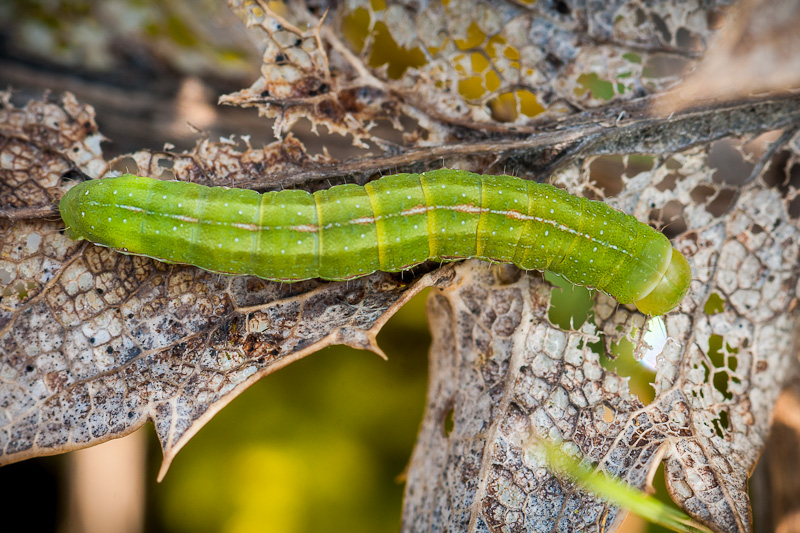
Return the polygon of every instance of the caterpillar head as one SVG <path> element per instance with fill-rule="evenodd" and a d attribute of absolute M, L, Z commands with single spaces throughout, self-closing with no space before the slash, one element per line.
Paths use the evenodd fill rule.
<path fill-rule="evenodd" d="M 665 272 L 654 288 L 648 295 L 634 303 L 639 310 L 647 315 L 656 316 L 664 314 L 671 310 L 679 304 L 688 290 L 691 279 L 691 269 L 688 262 L 681 252 L 673 248 L 670 262 Z"/>

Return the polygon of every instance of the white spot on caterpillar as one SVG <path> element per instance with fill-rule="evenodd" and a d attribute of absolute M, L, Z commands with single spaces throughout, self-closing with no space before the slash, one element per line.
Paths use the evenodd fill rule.
<path fill-rule="evenodd" d="M 348 245 L 347 247 L 346 245 L 344 248 L 345 251 L 348 251 L 349 249 Z"/>
<path fill-rule="evenodd" d="M 300 240 L 298 240 L 297 243 L 298 245 L 302 245 L 302 241 Z"/>
<path fill-rule="evenodd" d="M 157 235 L 161 233 L 160 232 L 157 228 L 155 231 L 155 232 Z"/>
<path fill-rule="evenodd" d="M 129 193 L 129 197 L 133 197 L 133 193 Z"/>
<path fill-rule="evenodd" d="M 110 217 L 107 218 L 108 222 L 111 222 L 112 220 L 112 218 Z"/>
<path fill-rule="evenodd" d="M 182 203 L 180 201 L 178 204 L 179 209 L 180 208 L 182 207 Z"/>
<path fill-rule="evenodd" d="M 242 209 L 241 211 L 240 209 L 238 212 L 239 215 L 242 215 L 243 213 Z"/>
<path fill-rule="evenodd" d="M 167 199 L 167 195 L 162 195 L 162 199 L 166 200 Z"/>
<path fill-rule="evenodd" d="M 281 252 L 281 254 L 285 254 L 285 249 L 282 249 Z"/>
<path fill-rule="evenodd" d="M 218 243 L 218 248 L 222 248 L 222 243 Z"/>
<path fill-rule="evenodd" d="M 239 242 L 239 238 L 237 236 L 234 240 L 235 242 Z"/>
<path fill-rule="evenodd" d="M 115 191 L 114 189 L 113 194 L 116 195 L 118 191 L 116 189 Z"/>
<path fill-rule="evenodd" d="M 123 219 L 123 223 L 127 223 L 127 219 Z"/>
<path fill-rule="evenodd" d="M 85 217 L 85 212 L 82 211 L 81 214 L 82 217 Z"/>
<path fill-rule="evenodd" d="M 173 226 L 173 231 L 177 231 L 177 227 L 175 226 Z"/>
<path fill-rule="evenodd" d="M 362 233 L 361 236 L 361 238 L 365 238 L 365 234 Z"/>

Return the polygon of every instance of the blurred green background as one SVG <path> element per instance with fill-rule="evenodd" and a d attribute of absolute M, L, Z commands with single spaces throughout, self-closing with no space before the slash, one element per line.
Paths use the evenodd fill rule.
<path fill-rule="evenodd" d="M 409 460 L 424 408 L 427 370 L 427 351 L 430 341 L 424 310 L 426 291 L 405 306 L 392 318 L 378 338 L 389 358 L 388 362 L 371 353 L 338 346 L 325 349 L 262 379 L 227 406 L 193 438 L 178 455 L 162 484 L 150 485 L 148 497 L 153 508 L 147 530 L 163 529 L 174 532 L 310 532 L 329 531 L 374 532 L 399 530 L 403 487 L 402 476 Z M 160 452 L 153 443 L 151 458 L 151 481 L 156 477 Z"/>

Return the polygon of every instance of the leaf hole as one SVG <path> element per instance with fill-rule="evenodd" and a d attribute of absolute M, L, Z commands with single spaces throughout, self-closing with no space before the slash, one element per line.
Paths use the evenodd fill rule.
<path fill-rule="evenodd" d="M 714 216 L 719 218 L 729 211 L 735 196 L 735 190 L 728 188 L 721 188 L 718 192 L 715 198 L 706 206 L 706 210 Z"/>
<path fill-rule="evenodd" d="M 672 200 L 660 208 L 651 209 L 649 216 L 650 224 L 661 230 L 670 240 L 676 237 L 687 231 L 687 226 L 683 216 L 683 206 L 678 200 Z"/>
<path fill-rule="evenodd" d="M 655 162 L 655 157 L 651 155 L 641 154 L 631 154 L 626 156 L 625 161 L 626 169 L 625 174 L 628 178 L 632 178 L 644 172 L 649 172 L 654 168 Z"/>
<path fill-rule="evenodd" d="M 708 156 L 708 166 L 713 169 L 712 182 L 735 186 L 743 184 L 750 176 L 754 168 L 754 164 L 746 161 L 742 152 L 740 143 L 730 139 L 722 139 L 712 143 Z"/>
<path fill-rule="evenodd" d="M 680 27 L 675 34 L 675 39 L 677 47 L 685 50 L 697 52 L 702 52 L 704 44 L 703 39 L 701 36 L 684 27 Z"/>
<path fill-rule="evenodd" d="M 674 190 L 678 180 L 683 177 L 681 175 L 675 172 L 673 172 L 668 174 L 655 186 L 658 191 L 663 192 L 670 190 L 670 191 Z"/>
<path fill-rule="evenodd" d="M 714 292 L 709 297 L 704 307 L 704 311 L 707 315 L 712 316 L 719 313 L 723 312 L 726 301 L 718 293 Z"/>
<path fill-rule="evenodd" d="M 699 185 L 690 191 L 690 196 L 696 204 L 705 204 L 707 200 L 715 194 L 716 190 L 715 188 L 708 185 Z"/>
<path fill-rule="evenodd" d="M 575 96 L 582 97 L 588 92 L 592 93 L 590 97 L 601 100 L 611 100 L 614 96 L 614 84 L 607 80 L 602 78 L 595 72 L 581 74 L 576 80 L 577 85 L 574 90 Z M 622 156 L 613 156 L 617 158 Z M 605 157 L 612 157 L 610 156 L 602 156 Z"/>
<path fill-rule="evenodd" d="M 651 18 L 650 18 L 652 26 L 655 30 L 663 43 L 672 43 L 672 35 L 666 22 L 661 17 L 656 14 L 652 14 Z"/>
<path fill-rule="evenodd" d="M 390 29 L 384 22 L 379 21 L 374 24 L 372 31 L 372 41 L 369 54 L 369 65 L 376 69 L 386 64 L 386 74 L 391 79 L 400 79 L 408 68 L 422 67 L 427 62 L 425 56 L 419 46 L 409 49 L 399 45 L 392 36 Z M 358 35 L 357 29 L 354 33 Z"/>
<path fill-rule="evenodd" d="M 563 1 L 557 1 L 555 4 L 555 8 L 558 13 L 562 15 L 571 15 L 571 9 L 567 2 Z"/>
<path fill-rule="evenodd" d="M 789 203 L 788 208 L 788 214 L 790 218 L 795 219 L 800 218 L 800 194 L 792 199 Z"/>
<path fill-rule="evenodd" d="M 729 400 L 733 398 L 733 394 L 729 390 L 729 385 L 730 377 L 726 370 L 720 370 L 714 374 L 713 384 L 715 389 L 722 394 L 725 399 Z"/>
<path fill-rule="evenodd" d="M 616 341 L 607 341 L 607 350 L 604 348 L 598 360 L 603 368 L 623 378 L 628 378 L 631 392 L 636 395 L 641 402 L 646 405 L 650 404 L 655 398 L 655 391 L 651 384 L 655 378 L 655 372 L 644 360 L 640 361 L 633 356 L 637 345 L 626 336 Z M 635 329 L 630 333 L 635 339 L 639 330 Z"/>
<path fill-rule="evenodd" d="M 454 429 L 455 424 L 454 419 L 454 407 L 452 399 L 448 406 L 445 410 L 442 417 L 441 423 L 442 433 L 445 438 L 449 438 L 452 433 Z"/>
<path fill-rule="evenodd" d="M 712 420 L 714 427 L 715 432 L 718 437 L 723 438 L 730 426 L 729 416 L 726 410 L 722 410 L 719 414 L 719 417 Z"/>
<path fill-rule="evenodd" d="M 124 157 L 114 162 L 114 163 L 109 170 L 111 170 L 119 173 L 123 173 L 140 174 L 141 169 L 139 167 L 137 163 L 133 158 L 129 157 Z"/>
<path fill-rule="evenodd" d="M 548 318 L 550 322 L 565 330 L 579 330 L 589 318 L 594 301 L 592 291 L 584 287 L 574 285 L 560 276 L 546 271 L 543 278 L 555 286 L 551 292 L 550 304 L 548 310 Z"/>
<path fill-rule="evenodd" d="M 770 188 L 779 188 L 782 194 L 786 194 L 788 191 L 789 178 L 788 165 L 791 153 L 787 150 L 781 150 L 773 156 L 761 176 L 763 183 Z"/>
<path fill-rule="evenodd" d="M 679 57 L 672 54 L 655 53 L 648 57 L 647 62 L 643 69 L 643 77 L 652 79 L 656 79 L 668 77 L 674 77 L 683 75 L 691 63 L 685 58 Z"/>
<path fill-rule="evenodd" d="M 707 352 L 710 359 L 715 368 L 722 368 L 725 366 L 724 361 L 724 356 L 722 352 L 723 337 L 713 333 L 709 338 L 708 343 L 709 347 Z"/>
<path fill-rule="evenodd" d="M 84 181 L 88 179 L 88 177 L 80 171 L 76 169 L 71 169 L 62 174 L 62 182 L 80 182 Z"/>
<path fill-rule="evenodd" d="M 614 197 L 620 194 L 624 187 L 624 183 L 622 177 L 625 172 L 625 166 L 621 155 L 609 155 L 595 158 L 589 165 L 589 180 L 595 184 L 603 193 L 605 198 Z"/>

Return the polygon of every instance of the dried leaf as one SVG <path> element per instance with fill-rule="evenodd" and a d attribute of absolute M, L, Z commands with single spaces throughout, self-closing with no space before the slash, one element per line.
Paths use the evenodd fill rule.
<path fill-rule="evenodd" d="M 686 229 L 675 244 L 689 256 L 697 280 L 679 310 L 665 317 L 670 340 L 660 355 L 655 400 L 646 406 L 629 394 L 626 382 L 602 367 L 594 346 L 599 330 L 609 334 L 630 327 L 629 311 L 600 305 L 596 325 L 589 321 L 578 331 L 566 332 L 550 324 L 545 314 L 549 290 L 539 279 L 476 263 L 460 265 L 458 282 L 431 298 L 429 312 L 435 339 L 432 351 L 430 400 L 409 473 L 403 527 L 409 531 L 446 527 L 456 530 L 530 530 L 610 528 L 619 516 L 617 510 L 550 474 L 542 457 L 529 452 L 529 437 L 565 439 L 605 471 L 642 489 L 664 457 L 670 493 L 685 510 L 717 531 L 749 531 L 751 518 L 746 483 L 769 428 L 769 415 L 792 362 L 792 336 L 797 318 L 794 291 L 798 278 L 798 223 L 789 214 L 789 201 L 759 179 L 741 188 L 739 199 L 724 216 L 710 214 L 706 203 L 693 200 L 693 191 L 712 182 L 707 152 L 694 150 L 671 157 L 632 177 L 621 176 L 624 192 L 613 203 L 634 212 L 677 199 L 685 208 L 681 216 Z M 714 293 L 723 296 L 723 312 L 706 311 L 705 304 Z M 678 175 L 671 190 L 652 187 L 674 173 Z M 444 430 L 447 417 L 454 419 L 450 434 Z M 561 176 L 567 184 L 576 182 L 569 174 Z"/>
<path fill-rule="evenodd" d="M 750 531 L 747 478 L 765 441 L 774 402 L 793 362 L 792 334 L 797 318 L 800 141 L 795 136 L 800 100 L 790 95 L 678 112 L 666 122 L 646 115 L 651 99 L 635 97 L 664 91 L 697 61 L 713 31 L 711 21 L 724 5 L 628 2 L 603 8 L 542 3 L 497 5 L 477 0 L 433 4 L 424 13 L 413 3 L 355 0 L 329 8 L 324 2 L 293 3 L 277 14 L 277 3 L 232 1 L 232 5 L 263 38 L 266 50 L 262 76 L 253 86 L 223 100 L 273 116 L 283 141 L 262 148 L 203 139 L 188 153 L 139 151 L 105 164 L 95 143 L 99 140 L 90 112 L 67 97 L 58 105 L 37 102 L 19 110 L 4 102 L 0 159 L 0 289 L 0 462 L 80 448 L 129 433 L 152 418 L 165 453 L 162 477 L 174 454 L 216 411 L 261 376 L 333 342 L 375 350 L 374 335 L 392 311 L 424 286 L 439 285 L 429 304 L 434 340 L 428 408 L 408 475 L 404 530 L 614 529 L 624 513 L 553 474 L 527 444 L 532 438 L 559 437 L 603 471 L 643 489 L 663 459 L 671 494 L 685 510 L 717 531 Z M 157 176 L 264 190 L 290 184 L 316 189 L 327 179 L 363 181 L 380 173 L 430 168 L 448 166 L 546 179 L 575 193 L 605 201 L 663 229 L 692 263 L 694 279 L 689 297 L 665 321 L 671 339 L 660 353 L 655 399 L 646 405 L 628 391 L 627 380 L 601 365 L 600 346 L 634 337 L 644 318 L 599 294 L 592 318 L 572 331 L 556 327 L 547 318 L 550 288 L 536 274 L 474 262 L 409 276 L 378 274 L 348 283 L 278 285 L 247 277 L 230 278 L 74 243 L 61 235 L 51 207 L 71 180 L 121 167 Z M 384 153 L 342 163 L 325 153 L 315 157 L 286 130 L 300 118 L 383 148 Z M 404 133 L 402 148 L 387 140 L 372 125 L 383 116 Z"/>
<path fill-rule="evenodd" d="M 5 408 L 0 433 L 0 463 L 73 450 L 129 434 L 150 419 L 154 423 L 164 451 L 162 478 L 175 454 L 219 409 L 260 377 L 334 342 L 381 353 L 374 340 L 378 330 L 394 310 L 423 288 L 447 278 L 447 269 L 410 284 L 400 275 L 379 274 L 354 281 L 339 283 L 308 282 L 289 285 L 266 282 L 257 278 L 220 276 L 190 267 L 170 266 L 140 257 L 124 256 L 105 248 L 77 243 L 62 235 L 60 218 L 48 220 L 0 221 L 2 284 L 0 350 L 3 354 L 0 399 Z M 98 164 L 84 146 L 87 130 L 97 136 L 91 113 L 67 95 L 61 105 L 33 103 L 20 110 L 6 103 L 4 134 L 4 184 L 10 204 L 24 208 L 50 204 L 63 193 L 61 186 L 71 166 Z M 252 170 L 269 151 L 226 152 L 223 145 L 200 144 L 194 155 L 187 154 L 177 161 L 172 171 L 181 178 L 207 177 L 192 162 L 203 159 L 230 168 L 229 180 L 235 179 L 234 163 Z M 12 142 L 31 129 L 40 134 L 24 144 Z M 86 125 L 73 130 L 71 118 L 88 113 Z M 25 177 L 25 181 L 14 182 L 15 176 Z"/>
<path fill-rule="evenodd" d="M 710 45 L 709 52 L 688 79 L 663 96 L 656 107 L 658 113 L 666 114 L 694 105 L 698 102 L 747 97 L 760 92 L 770 93 L 800 89 L 800 38 L 796 30 L 800 20 L 800 4 L 792 0 L 771 1 L 761 0 L 743 0 L 733 8 L 721 33 Z"/>

